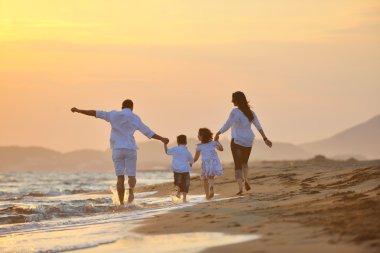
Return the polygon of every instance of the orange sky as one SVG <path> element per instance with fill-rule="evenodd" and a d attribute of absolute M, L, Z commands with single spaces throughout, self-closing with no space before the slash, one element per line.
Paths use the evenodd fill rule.
<path fill-rule="evenodd" d="M 1 120 L 0 145 L 36 145 L 66 151 L 82 148 L 107 149 L 110 127 L 104 122 L 88 117 L 70 114 L 69 109 L 73 106 L 85 109 L 118 109 L 126 97 L 135 100 L 135 110 L 152 129 L 158 133 L 172 138 L 181 133 L 196 137 L 198 127 L 207 126 L 216 132 L 224 122 L 231 108 L 231 92 L 238 90 L 244 91 L 255 109 L 268 136 L 273 140 L 300 143 L 326 137 L 380 113 L 380 70 L 380 5 L 377 0 L 336 0 L 304 1 L 288 0 L 252 1 L 241 0 L 147 1 L 41 1 L 0 0 L 0 110 Z M 138 134 L 138 140 L 146 140 Z"/>

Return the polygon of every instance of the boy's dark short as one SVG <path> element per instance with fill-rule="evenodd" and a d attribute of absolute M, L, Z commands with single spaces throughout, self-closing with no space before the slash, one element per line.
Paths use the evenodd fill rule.
<path fill-rule="evenodd" d="M 180 188 L 180 192 L 188 193 L 189 192 L 190 180 L 190 174 L 191 173 L 187 172 L 182 173 L 174 172 L 174 185 L 178 186 Z"/>

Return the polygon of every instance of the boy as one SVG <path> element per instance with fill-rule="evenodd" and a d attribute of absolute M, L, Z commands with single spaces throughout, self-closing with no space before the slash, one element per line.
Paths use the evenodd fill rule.
<path fill-rule="evenodd" d="M 187 139 L 186 135 L 178 135 L 177 138 L 177 144 L 179 145 L 168 150 L 167 143 L 164 143 L 165 153 L 174 157 L 173 158 L 171 166 L 174 173 L 174 184 L 177 188 L 177 197 L 180 198 L 182 192 L 183 196 L 183 202 L 187 202 L 186 196 L 189 190 L 190 180 L 190 172 L 193 161 L 193 157 L 186 147 L 187 143 Z"/>

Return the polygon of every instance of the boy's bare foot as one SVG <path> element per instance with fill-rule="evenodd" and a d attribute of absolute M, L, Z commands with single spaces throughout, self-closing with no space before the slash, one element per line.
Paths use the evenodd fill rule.
<path fill-rule="evenodd" d="M 178 198 L 180 198 L 181 197 L 180 192 L 181 191 L 177 191 L 176 196 Z"/>
<path fill-rule="evenodd" d="M 238 191 L 240 192 L 236 193 L 236 195 L 241 196 L 243 195 L 243 191 Z"/>
<path fill-rule="evenodd" d="M 131 203 L 134 199 L 134 190 L 130 188 L 129 190 L 128 203 Z"/>
<path fill-rule="evenodd" d="M 250 185 L 246 182 L 245 183 L 245 187 L 246 191 L 252 190 L 251 189 Z"/>

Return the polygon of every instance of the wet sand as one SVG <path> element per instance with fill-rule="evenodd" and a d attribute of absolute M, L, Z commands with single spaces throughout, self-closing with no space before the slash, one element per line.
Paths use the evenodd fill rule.
<path fill-rule="evenodd" d="M 145 221 L 134 231 L 148 235 L 155 235 L 200 232 L 219 232 L 227 234 L 253 234 L 261 236 L 261 239 L 226 246 L 209 248 L 203 252 L 347 252 L 380 252 L 380 160 L 360 162 L 354 161 L 337 162 L 321 158 L 307 161 L 281 162 L 265 162 L 250 164 L 250 177 L 252 190 L 244 193 L 243 197 L 217 202 L 208 202 L 170 212 Z M 232 197 L 237 191 L 237 186 L 234 180 L 233 167 L 227 164 L 224 168 L 224 175 L 216 179 L 215 190 L 218 198 Z M 172 193 L 173 188 L 171 184 L 163 184 L 156 186 L 146 187 L 138 190 L 158 190 L 158 195 L 165 196 Z M 194 177 L 191 181 L 191 194 L 197 194 L 202 193 L 201 181 Z"/>

